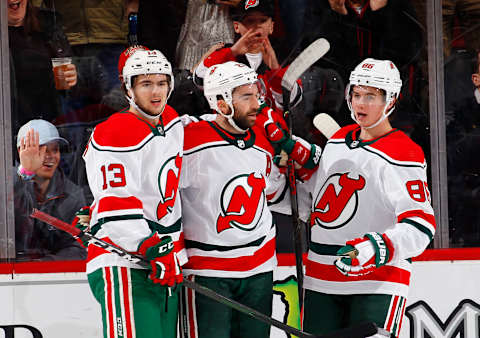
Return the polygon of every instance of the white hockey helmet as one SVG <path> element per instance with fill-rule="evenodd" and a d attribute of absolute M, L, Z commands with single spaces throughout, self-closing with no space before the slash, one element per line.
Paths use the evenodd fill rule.
<path fill-rule="evenodd" d="M 259 93 L 260 95 L 264 94 L 264 89 L 258 79 L 255 71 L 246 65 L 238 62 L 228 61 L 228 62 L 211 66 L 207 71 L 204 80 L 204 94 L 211 108 L 226 118 L 233 127 L 241 132 L 245 132 L 246 130 L 239 128 L 235 123 L 233 119 L 234 111 L 232 94 L 235 88 L 248 84 L 259 84 Z M 218 97 L 220 95 L 231 109 L 231 113 L 226 115 L 217 107 Z"/>
<path fill-rule="evenodd" d="M 392 101 L 398 98 L 402 84 L 399 71 L 393 62 L 388 60 L 379 60 L 371 58 L 367 58 L 358 65 L 355 68 L 350 74 L 349 83 L 346 88 L 346 95 L 347 104 L 351 112 L 351 116 L 354 121 L 358 123 L 355 117 L 351 102 L 351 90 L 354 85 L 367 86 L 381 89 L 386 92 L 386 101 L 384 110 L 381 118 L 376 122 L 370 126 L 366 127 L 368 129 L 376 126 L 393 112 L 394 108 L 393 106 L 387 113 L 386 110 Z"/>
<path fill-rule="evenodd" d="M 159 50 L 136 50 L 126 61 L 123 70 L 123 77 L 127 91 L 132 88 L 132 81 L 134 76 L 152 74 L 164 74 L 168 76 L 170 81 L 169 88 L 169 92 L 167 98 L 170 97 L 174 87 L 174 78 L 172 72 L 172 66 L 165 56 Z"/>

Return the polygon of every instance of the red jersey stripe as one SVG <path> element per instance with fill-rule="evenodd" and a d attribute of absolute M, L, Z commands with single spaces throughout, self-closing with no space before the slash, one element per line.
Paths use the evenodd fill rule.
<path fill-rule="evenodd" d="M 418 217 L 423 219 L 429 223 L 435 228 L 436 228 L 436 224 L 434 215 L 428 214 L 423 211 L 423 210 L 412 210 L 405 212 L 397 216 L 397 221 L 398 223 L 402 221 L 403 219 L 413 217 Z"/>
<path fill-rule="evenodd" d="M 190 256 L 188 263 L 184 265 L 184 269 L 202 270 L 206 270 L 239 271 L 249 271 L 261 265 L 270 259 L 275 255 L 275 238 L 273 238 L 251 256 L 244 256 L 232 258 L 223 258 L 199 256 Z"/>
<path fill-rule="evenodd" d="M 325 281 L 340 282 L 367 281 L 381 281 L 397 283 L 409 285 L 410 277 L 411 272 L 400 268 L 392 266 L 384 266 L 376 270 L 369 274 L 362 276 L 350 277 L 352 276 L 346 276 L 340 273 L 334 265 L 327 265 L 312 261 L 307 259 L 306 264 L 306 275 L 310 277 Z"/>
<path fill-rule="evenodd" d="M 98 204 L 98 213 L 106 212 L 110 211 L 130 209 L 143 209 L 143 205 L 142 201 L 137 198 L 133 196 L 127 197 L 121 197 L 109 196 L 101 199 Z"/>

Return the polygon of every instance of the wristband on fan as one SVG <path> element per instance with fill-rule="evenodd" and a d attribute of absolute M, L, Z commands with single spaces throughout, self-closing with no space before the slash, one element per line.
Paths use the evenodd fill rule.
<path fill-rule="evenodd" d="M 17 172 L 20 177 L 24 180 L 30 180 L 35 176 L 35 172 L 26 170 L 21 164 L 18 167 Z"/>

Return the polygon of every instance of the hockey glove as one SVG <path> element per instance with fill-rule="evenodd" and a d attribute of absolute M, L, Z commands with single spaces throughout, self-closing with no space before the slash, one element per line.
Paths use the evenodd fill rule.
<path fill-rule="evenodd" d="M 282 128 L 273 118 L 272 113 L 272 109 L 263 109 L 257 116 L 258 121 L 262 124 L 265 129 L 268 140 L 274 145 L 278 145 L 283 150 L 296 162 L 302 167 L 309 169 L 315 168 L 319 161 L 321 152 L 321 149 L 312 144 L 308 147 L 298 140 L 295 140 L 289 137 L 288 131 Z"/>
<path fill-rule="evenodd" d="M 90 229 L 90 209 L 87 205 L 75 213 L 75 217 L 73 221 L 72 220 L 72 225 L 79 229 L 83 232 L 88 232 Z M 77 242 L 79 242 L 83 247 L 87 248 L 89 243 L 89 241 L 84 241 L 79 238 L 77 238 Z"/>
<path fill-rule="evenodd" d="M 160 238 L 157 232 L 155 232 L 141 242 L 138 249 L 138 253 L 144 256 L 148 260 L 150 261 L 152 271 L 149 276 L 153 283 L 157 283 L 164 285 L 173 286 L 182 282 L 183 281 L 183 277 L 177 255 L 174 249 L 174 244 L 170 236 L 164 236 Z"/>
<path fill-rule="evenodd" d="M 349 276 L 360 276 L 368 274 L 372 272 L 376 269 L 384 265 L 390 261 L 393 255 L 393 245 L 390 240 L 386 235 L 375 232 L 371 232 L 366 234 L 363 238 L 359 238 L 346 242 L 346 245 L 341 248 L 337 251 L 337 256 L 341 257 L 334 262 L 337 269 L 343 274 Z"/>

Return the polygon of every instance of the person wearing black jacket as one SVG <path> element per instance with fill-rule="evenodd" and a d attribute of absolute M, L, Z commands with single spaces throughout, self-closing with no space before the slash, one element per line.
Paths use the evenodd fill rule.
<path fill-rule="evenodd" d="M 70 46 L 63 31 L 60 16 L 52 11 L 37 8 L 32 5 L 30 0 L 24 0 L 16 1 L 8 0 L 8 16 L 9 34 L 11 101 L 13 136 L 17 133 L 21 125 L 34 118 L 40 118 L 52 121 L 61 114 L 61 107 L 60 96 L 65 94 L 65 90 L 56 90 L 52 68 L 51 58 L 68 56 L 72 55 Z M 74 64 L 70 64 L 65 72 L 65 79 L 69 88 L 77 83 L 77 72 Z"/>

